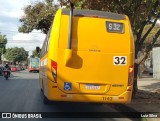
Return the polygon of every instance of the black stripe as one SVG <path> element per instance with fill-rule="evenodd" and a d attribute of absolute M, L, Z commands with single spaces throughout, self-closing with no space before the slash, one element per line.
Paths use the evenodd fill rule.
<path fill-rule="evenodd" d="M 73 16 L 87 16 L 91 15 L 96 16 L 103 18 L 105 18 L 117 20 L 122 20 L 126 19 L 125 16 L 125 15 L 114 13 L 102 11 L 94 10 L 73 10 Z M 69 15 L 70 12 L 69 9 L 63 9 L 62 12 L 63 15 Z"/>

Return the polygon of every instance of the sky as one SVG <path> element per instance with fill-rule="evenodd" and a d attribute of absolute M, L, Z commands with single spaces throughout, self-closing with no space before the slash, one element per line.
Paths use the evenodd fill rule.
<path fill-rule="evenodd" d="M 24 6 L 28 5 L 37 0 L 0 0 L 0 31 L 2 35 L 6 35 L 8 42 L 6 46 L 7 48 L 16 47 L 24 47 L 25 50 L 30 52 L 28 53 L 31 55 L 33 50 L 37 47 L 36 46 L 42 47 L 43 42 L 45 38 L 45 34 L 44 34 L 40 31 L 36 31 L 35 29 L 32 33 L 28 34 L 19 33 L 18 31 L 18 27 L 22 24 L 19 22 L 19 18 L 24 15 L 23 10 Z M 55 0 L 56 3 L 57 0 Z"/>

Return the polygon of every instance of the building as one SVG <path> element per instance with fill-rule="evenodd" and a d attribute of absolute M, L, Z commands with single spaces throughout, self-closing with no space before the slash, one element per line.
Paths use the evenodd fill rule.
<path fill-rule="evenodd" d="M 1 56 L 0 65 L 5 65 L 7 62 L 10 66 L 11 65 L 14 63 L 12 61 L 8 61 L 4 56 L 4 55 Z"/>

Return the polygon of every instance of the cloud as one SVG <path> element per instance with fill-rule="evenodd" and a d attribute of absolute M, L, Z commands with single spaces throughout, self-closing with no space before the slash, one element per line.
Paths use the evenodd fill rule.
<path fill-rule="evenodd" d="M 17 34 L 13 36 L 13 40 L 17 40 L 15 41 L 20 40 L 32 40 L 32 36 L 29 34 L 17 33 Z"/>
<path fill-rule="evenodd" d="M 34 30 L 32 33 L 26 34 L 22 33 L 18 33 L 14 35 L 13 36 L 12 40 L 9 41 L 8 44 L 9 42 L 8 46 L 11 47 L 17 47 L 15 46 L 20 47 L 25 47 L 23 48 L 27 51 L 29 51 L 29 55 L 31 55 L 33 50 L 35 50 L 36 46 L 39 46 L 41 49 L 44 40 L 46 36 L 47 35 L 43 34 L 39 31 Z"/>
<path fill-rule="evenodd" d="M 42 47 L 42 44 L 44 40 L 45 36 L 44 34 L 43 34 L 39 31 L 34 30 L 32 33 L 27 34 L 19 33 L 18 31 L 18 27 L 19 27 L 21 23 L 19 22 L 19 18 L 24 14 L 22 8 L 23 10 L 24 6 L 28 5 L 37 0 L 0 0 L 0 31 L 1 33 L 6 35 L 8 40 L 8 42 L 6 47 L 8 48 L 15 47 L 24 47 L 24 48 L 27 52 L 28 50 L 31 56 L 32 51 L 34 50 L 36 46 Z"/>
<path fill-rule="evenodd" d="M 23 11 L 19 10 L 20 11 L 9 11 L 11 12 L 7 11 L 1 11 L 1 16 L 5 16 L 13 18 L 19 18 L 24 14 Z"/>

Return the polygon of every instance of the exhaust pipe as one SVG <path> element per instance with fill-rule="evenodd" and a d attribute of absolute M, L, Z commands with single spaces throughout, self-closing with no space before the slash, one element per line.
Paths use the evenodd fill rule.
<path fill-rule="evenodd" d="M 72 0 L 68 1 L 70 2 L 70 12 L 69 25 L 68 38 L 68 47 L 69 48 L 65 49 L 65 64 L 67 67 L 67 64 L 72 57 L 72 51 L 71 47 L 72 39 L 72 24 L 73 10 L 74 4 L 70 1 Z"/>
<path fill-rule="evenodd" d="M 69 27 L 69 31 L 68 36 L 69 34 L 68 39 L 68 49 L 71 49 L 72 35 L 72 22 L 73 12 L 73 8 L 74 6 L 72 2 L 70 0 L 70 14 Z"/>

